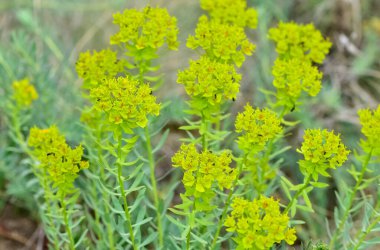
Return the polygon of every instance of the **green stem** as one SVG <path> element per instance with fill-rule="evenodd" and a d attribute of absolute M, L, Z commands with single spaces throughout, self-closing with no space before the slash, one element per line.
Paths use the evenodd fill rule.
<path fill-rule="evenodd" d="M 50 201 L 52 200 L 50 196 L 51 192 L 50 193 L 50 188 L 47 182 L 47 177 L 45 172 L 42 172 L 42 185 L 43 185 L 45 201 L 46 205 L 46 209 L 49 225 L 51 228 L 55 228 L 55 225 L 52 216 L 51 209 L 51 205 Z M 60 249 L 59 245 L 58 234 L 55 234 L 51 235 L 53 239 L 53 247 L 58 250 Z"/>
<path fill-rule="evenodd" d="M 98 156 L 98 160 L 100 164 L 99 170 L 100 174 L 100 181 L 104 181 L 104 183 L 106 183 L 106 179 L 104 169 L 102 165 L 103 160 L 102 155 L 102 150 L 100 145 L 101 141 L 102 135 L 101 129 L 99 129 L 97 134 L 98 144 L 97 150 Z M 106 225 L 107 235 L 108 237 L 110 250 L 115 250 L 114 240 L 113 233 L 112 225 L 105 220 L 107 219 L 103 220 Z M 105 216 L 110 216 L 109 209 L 108 205 L 103 202 L 102 202 L 104 206 Z M 109 195 L 104 190 L 102 196 L 105 200 Z M 95 209 L 95 212 L 97 216 L 95 217 L 99 217 L 98 213 Z M 100 222 L 98 225 L 101 226 Z M 102 235 L 99 236 L 102 237 Z"/>
<path fill-rule="evenodd" d="M 379 216 L 367 227 L 366 231 L 362 232 L 362 233 L 357 244 L 355 245 L 354 250 L 360 249 L 359 248 L 362 243 L 366 238 L 367 236 L 371 231 L 380 221 L 380 216 Z"/>
<path fill-rule="evenodd" d="M 358 179 L 355 186 L 350 195 L 348 205 L 346 208 L 345 212 L 342 219 L 339 224 L 338 228 L 335 231 L 329 245 L 330 249 L 333 249 L 335 246 L 335 242 L 337 239 L 338 235 L 341 231 L 343 228 L 349 215 L 350 215 L 350 211 L 352 207 L 354 199 L 359 188 L 362 183 L 365 174 L 370 160 L 372 155 L 372 151 L 370 151 L 367 156 L 363 165 Z"/>
<path fill-rule="evenodd" d="M 238 182 L 240 174 L 241 174 L 243 165 L 245 164 L 247 158 L 247 154 L 245 154 L 243 158 L 242 163 L 239 165 L 238 172 L 234 181 L 232 185 L 231 189 L 229 193 L 223 210 L 222 215 L 218 223 L 217 229 L 214 235 L 212 245 L 211 243 L 210 250 L 212 250 L 216 247 L 216 243 L 220 233 L 222 227 L 227 215 L 228 210 L 232 197 L 233 194 Z"/>
<path fill-rule="evenodd" d="M 284 214 L 287 214 L 292 207 L 294 202 L 295 202 L 302 193 L 308 186 L 311 180 L 311 174 L 309 174 L 306 178 L 303 185 L 296 193 L 292 198 L 290 202 L 287 206 L 284 211 Z"/>
<path fill-rule="evenodd" d="M 124 187 L 124 183 L 122 177 L 122 166 L 121 162 L 123 157 L 122 152 L 122 134 L 118 139 L 118 153 L 117 166 L 118 172 L 117 176 L 121 194 L 123 200 L 124 206 L 124 213 L 126 218 L 132 244 L 134 250 L 138 250 L 138 248 L 135 242 L 135 239 L 131 221 L 131 217 L 129 209 L 129 206 L 127 201 Z"/>
<path fill-rule="evenodd" d="M 201 136 L 202 136 L 202 146 L 203 150 L 207 150 L 208 146 L 208 143 L 206 135 L 207 131 L 207 125 L 208 127 L 207 121 L 203 113 L 202 112 L 201 125 L 202 129 L 203 129 L 205 130 L 201 132 L 203 132 Z"/>
<path fill-rule="evenodd" d="M 67 213 L 64 193 L 62 193 L 61 198 L 61 205 L 62 213 L 64 220 L 65 228 L 69 238 L 70 249 L 73 250 L 75 250 L 75 244 L 72 233 L 71 229 L 69 225 L 68 215 Z"/>
<path fill-rule="evenodd" d="M 163 232 L 162 227 L 160 210 L 159 203 L 159 198 L 157 188 L 157 184 L 155 176 L 155 164 L 154 155 L 152 149 L 149 130 L 148 127 L 145 127 L 146 146 L 147 148 L 148 157 L 150 169 L 150 177 L 153 190 L 154 201 L 156 209 L 157 223 L 158 230 L 159 236 L 159 245 L 161 249 L 163 246 Z"/>

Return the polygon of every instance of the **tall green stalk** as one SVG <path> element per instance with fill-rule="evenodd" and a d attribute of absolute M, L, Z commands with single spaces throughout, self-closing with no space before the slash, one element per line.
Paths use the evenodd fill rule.
<path fill-rule="evenodd" d="M 155 164 L 154 155 L 152 149 L 149 130 L 148 127 L 145 127 L 146 146 L 147 148 L 148 157 L 150 169 L 150 177 L 153 191 L 154 201 L 156 209 L 157 223 L 159 238 L 159 245 L 161 249 L 163 246 L 163 234 L 162 223 L 161 218 L 162 218 L 160 210 L 159 201 L 156 178 L 155 177 Z"/>
<path fill-rule="evenodd" d="M 350 195 L 348 205 L 346 208 L 345 212 L 342 219 L 341 219 L 339 224 L 337 228 L 334 233 L 329 245 L 330 249 L 333 249 L 335 246 L 335 241 L 336 241 L 339 234 L 342 230 L 350 213 L 350 211 L 352 207 L 354 199 L 358 190 L 361 185 L 368 166 L 370 160 L 372 155 L 372 151 L 370 151 L 367 156 L 363 164 L 362 169 L 358 178 L 355 186 Z"/>
<path fill-rule="evenodd" d="M 118 144 L 117 153 L 118 157 L 117 162 L 117 177 L 124 206 L 124 213 L 127 220 L 127 224 L 129 231 L 132 244 L 134 250 L 138 250 L 138 248 L 135 242 L 135 240 L 131 219 L 131 217 L 127 200 L 124 187 L 124 182 L 122 176 L 122 166 L 121 162 L 123 158 L 122 149 L 122 135 L 120 135 L 118 139 Z"/>
<path fill-rule="evenodd" d="M 66 231 L 68 235 L 69 240 L 69 244 L 70 250 L 75 250 L 75 244 L 72 233 L 71 228 L 69 224 L 69 221 L 67 211 L 67 206 L 65 200 L 65 196 L 63 192 L 61 195 L 61 201 L 60 199 L 61 204 L 62 214 L 64 221 Z"/>

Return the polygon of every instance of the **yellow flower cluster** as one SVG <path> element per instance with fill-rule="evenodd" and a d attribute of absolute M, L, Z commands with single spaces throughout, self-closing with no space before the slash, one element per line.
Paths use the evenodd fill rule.
<path fill-rule="evenodd" d="M 279 103 L 285 104 L 290 103 L 295 104 L 297 100 L 300 96 L 302 91 L 306 92 L 311 96 L 315 96 L 320 92 L 321 86 L 322 73 L 319 72 L 317 68 L 313 66 L 310 62 L 297 58 L 287 60 L 283 60 L 278 58 L 275 62 L 272 69 L 272 73 L 274 77 L 273 85 L 277 88 L 278 92 Z"/>
<path fill-rule="evenodd" d="M 244 112 L 238 114 L 235 123 L 236 133 L 243 133 L 238 138 L 238 142 L 239 148 L 247 152 L 256 152 L 261 151 L 264 147 L 267 141 L 274 138 L 282 132 L 281 121 L 277 116 L 276 113 L 268 109 L 253 108 L 247 103 L 244 109 Z"/>
<path fill-rule="evenodd" d="M 94 104 L 95 110 L 106 112 L 109 122 L 114 125 L 121 125 L 126 132 L 131 132 L 131 129 L 138 127 L 145 127 L 148 121 L 147 116 L 150 114 L 157 116 L 160 110 L 160 104 L 156 103 L 156 97 L 152 94 L 152 90 L 148 84 L 135 80 L 130 77 L 121 77 L 117 78 L 106 79 L 103 83 L 91 89 L 90 90 L 90 98 Z"/>
<path fill-rule="evenodd" d="M 335 135 L 333 131 L 315 129 L 306 130 L 303 138 L 304 140 L 301 147 L 298 151 L 304 155 L 304 160 L 300 160 L 299 164 L 301 172 L 306 176 L 312 175 L 313 179 L 318 180 L 318 174 L 325 176 L 329 176 L 329 174 L 325 171 L 329 168 L 334 169 L 343 165 L 343 164 L 347 159 L 347 157 L 350 152 L 342 142 L 341 143 L 340 135 Z"/>
<path fill-rule="evenodd" d="M 80 77 L 85 80 L 85 87 L 88 87 L 96 85 L 100 82 L 107 78 L 116 76 L 120 73 L 123 72 L 126 65 L 125 61 L 117 59 L 117 53 L 109 49 L 98 51 L 93 51 L 92 55 L 89 51 L 80 54 L 79 58 L 76 64 L 76 70 L 79 76 Z"/>
<path fill-rule="evenodd" d="M 30 130 L 28 145 L 34 148 L 33 153 L 40 162 L 40 166 L 42 170 L 47 172 L 48 176 L 53 182 L 54 186 L 58 187 L 60 191 L 69 191 L 73 186 L 74 181 L 77 177 L 80 170 L 87 168 L 89 165 L 87 161 L 82 161 L 83 150 L 82 146 L 79 146 L 74 149 L 71 149 L 66 142 L 64 136 L 58 131 L 57 127 L 53 126 L 47 129 L 40 129 L 35 127 Z"/>
<path fill-rule="evenodd" d="M 126 44 L 127 47 L 133 47 L 139 49 L 149 48 L 156 49 L 162 46 L 166 42 L 170 49 L 176 49 L 178 45 L 177 39 L 178 29 L 176 25 L 177 21 L 175 17 L 170 16 L 166 9 L 162 8 L 154 8 L 147 6 L 141 11 L 134 9 L 127 9 L 122 13 L 118 13 L 114 14 L 114 23 L 118 25 L 120 28 L 119 32 L 112 36 L 110 40 L 111 44 Z"/>
<path fill-rule="evenodd" d="M 322 63 L 332 44 L 328 39 L 324 39 L 320 31 L 316 30 L 313 24 L 301 25 L 297 24 L 293 22 L 287 23 L 280 22 L 278 28 L 273 28 L 269 30 L 269 38 L 276 42 L 276 50 L 279 55 L 280 59 L 285 59 L 298 58 L 304 60 L 311 61 L 317 63 Z"/>
<path fill-rule="evenodd" d="M 13 94 L 12 97 L 16 102 L 17 105 L 21 108 L 25 108 L 30 107 L 33 101 L 37 99 L 38 98 L 38 94 L 34 86 L 30 83 L 28 79 L 24 79 L 19 81 L 14 81 L 12 85 L 13 90 Z"/>
<path fill-rule="evenodd" d="M 223 151 L 219 156 L 207 150 L 199 154 L 194 144 L 182 144 L 179 151 L 172 157 L 173 167 L 180 167 L 184 170 L 183 183 L 186 189 L 186 193 L 185 195 L 203 199 L 206 204 L 214 195 L 214 194 L 211 188 L 215 182 L 220 189 L 229 189 L 235 179 L 237 174 L 236 169 L 233 169 L 229 166 L 232 160 L 232 154 L 228 151 Z"/>
<path fill-rule="evenodd" d="M 257 24 L 257 13 L 255 9 L 251 8 L 247 8 L 247 4 L 246 0 L 217 0 L 219 1 L 211 0 L 200 0 L 201 8 L 209 12 L 211 19 L 217 22 L 222 23 L 239 26 L 239 27 L 243 27 L 256 28 Z"/>
<path fill-rule="evenodd" d="M 372 150 L 372 154 L 375 155 L 380 156 L 380 105 L 379 105 L 376 110 L 363 109 L 358 111 L 359 116 L 360 118 L 360 122 L 362 126 L 362 132 L 367 138 L 367 140 L 362 142 L 363 149 L 368 153 Z"/>
<path fill-rule="evenodd" d="M 222 103 L 228 100 L 234 99 L 239 91 L 239 83 L 241 79 L 241 75 L 236 72 L 235 68 L 231 65 L 214 61 L 205 56 L 196 61 L 190 61 L 190 67 L 183 71 L 179 72 L 177 82 L 184 85 L 187 94 L 193 98 L 202 98 L 213 105 Z"/>
<path fill-rule="evenodd" d="M 243 28 L 238 26 L 230 25 L 208 20 L 207 16 L 201 16 L 197 25 L 194 36 L 189 36 L 187 42 L 187 46 L 192 49 L 199 47 L 203 48 L 206 52 L 207 56 L 213 59 L 217 59 L 227 63 L 234 62 L 237 66 L 241 66 L 245 59 L 245 55 L 252 55 L 255 47 L 247 38 Z"/>
<path fill-rule="evenodd" d="M 289 245 L 293 245 L 296 239 L 296 229 L 288 227 L 289 219 L 288 215 L 281 213 L 278 200 L 274 200 L 273 197 L 269 198 L 262 196 L 250 202 L 242 198 L 235 198 L 232 203 L 232 212 L 227 218 L 224 224 L 228 232 L 236 232 L 238 236 L 234 239 L 238 245 L 237 249 L 248 249 L 263 250 L 270 249 L 275 243 L 279 243 L 284 239 Z"/>

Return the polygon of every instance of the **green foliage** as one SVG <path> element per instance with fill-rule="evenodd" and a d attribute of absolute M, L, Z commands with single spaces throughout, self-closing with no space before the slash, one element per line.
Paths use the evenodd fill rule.
<path fill-rule="evenodd" d="M 4 75 L 0 103 L 6 124 L 6 133 L 0 137 L 7 147 L 0 149 L 0 187 L 6 187 L 6 194 L 28 203 L 29 209 L 37 211 L 52 249 L 286 249 L 288 245 L 302 245 L 304 249 L 365 249 L 377 244 L 380 218 L 378 195 L 379 127 L 380 105 L 376 110 L 364 109 L 358 111 L 364 139 L 352 149 L 350 167 L 344 165 L 350 152 L 343 142 L 346 138 L 325 129 L 305 129 L 301 147 L 295 151 L 289 142 L 298 125 L 308 128 L 310 124 L 294 119 L 303 115 L 302 110 L 321 91 L 323 75 L 317 65 L 322 64 L 332 44 L 313 24 L 279 23 L 278 27 L 269 30 L 269 39 L 275 42 L 278 55 L 270 72 L 270 46 L 257 52 L 265 69 L 262 78 L 274 86 L 260 89 L 267 104 L 264 108 L 256 98 L 253 107 L 248 103 L 235 118 L 231 107 L 238 98 L 245 70 L 241 69 L 247 56 L 251 56 L 256 47 L 250 40 L 250 29 L 258 28 L 258 42 L 269 44 L 265 39 L 270 19 L 259 11 L 274 7 L 268 1 L 258 3 L 258 10 L 248 7 L 245 0 L 200 0 L 200 6 L 209 13 L 200 17 L 194 33 L 188 37 L 186 45 L 193 53 L 198 52 L 198 59 L 191 59 L 188 68 L 179 70 L 177 81 L 188 95 L 187 103 L 179 98 L 159 103 L 155 94 L 162 94 L 163 78 L 159 61 L 165 54 L 164 46 L 173 51 L 179 47 L 177 21 L 165 8 L 147 6 L 142 9 L 128 9 L 113 16 L 118 31 L 112 35 L 106 49 L 81 53 L 76 64 L 77 75 L 83 80 L 83 99 L 76 94 L 73 102 L 59 108 L 60 94 L 69 95 L 78 92 L 74 85 L 62 90 L 59 84 L 43 84 L 50 81 L 59 83 L 61 77 L 74 83 L 75 77 L 69 68 L 44 70 L 52 56 L 58 64 L 64 64 L 66 60 L 55 38 L 50 37 L 28 10 L 16 12 L 19 21 L 29 28 L 30 32 L 18 31 L 12 34 L 12 49 L 7 51 L 0 47 L 0 73 Z M 172 169 L 158 176 L 160 166 L 166 165 L 168 145 L 173 141 L 172 121 L 180 123 L 182 145 L 172 158 Z M 330 222 L 327 213 L 335 204 L 329 205 L 324 195 L 332 191 L 332 181 L 338 185 L 333 221 L 335 225 L 328 225 L 327 235 L 313 220 Z M 297 163 L 287 156 L 296 152 L 304 156 Z M 312 237 L 323 237 L 324 242 L 312 243 Z M 42 36 L 38 42 L 30 42 L 31 35 Z M 33 63 L 37 56 L 43 56 L 42 64 Z M 46 50 L 39 54 L 41 42 Z M 289 174 L 286 164 L 294 166 Z M 362 230 L 353 230 L 359 223 Z M 58 78 L 49 79 L 58 72 Z M 24 59 L 14 63 L 15 58 Z"/>

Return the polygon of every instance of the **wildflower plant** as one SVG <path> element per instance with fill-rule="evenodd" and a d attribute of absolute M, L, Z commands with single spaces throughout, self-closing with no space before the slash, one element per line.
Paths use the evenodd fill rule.
<path fill-rule="evenodd" d="M 264 89 L 268 102 L 268 106 L 247 103 L 232 123 L 230 107 L 238 102 L 243 77 L 240 68 L 256 49 L 245 30 L 257 28 L 258 12 L 242 0 L 200 0 L 200 7 L 208 13 L 200 17 L 194 33 L 189 36 L 185 45 L 199 56 L 190 61 L 187 68 L 179 70 L 177 81 L 187 95 L 187 118 L 180 127 L 188 136 L 180 139 L 181 145 L 171 158 L 172 169 L 159 178 L 156 172 L 165 152 L 161 151 L 170 133 L 167 123 L 166 108 L 173 104 L 154 95 L 165 82 L 156 72 L 161 68 L 158 61 L 161 49 L 178 50 L 177 21 L 165 8 L 147 6 L 142 9 L 128 9 L 112 16 L 118 31 L 110 37 L 109 48 L 97 51 L 88 51 L 80 54 L 76 64 L 77 75 L 83 80 L 83 96 L 87 105 L 81 108 L 81 137 L 70 140 L 54 125 L 44 129 L 35 126 L 30 128 L 27 140 L 25 134 L 30 111 L 40 95 L 27 78 L 15 82 L 6 90 L 8 98 L 0 103 L 5 110 L 11 138 L 16 146 L 11 149 L 29 158 L 29 172 L 34 174 L 39 187 L 34 199 L 40 205 L 39 211 L 50 249 L 272 249 L 288 245 L 296 247 L 306 241 L 305 249 L 351 249 L 364 249 L 372 243 L 365 240 L 380 230 L 379 201 L 371 195 L 377 187 L 378 176 L 373 176 L 380 156 L 379 126 L 380 120 L 380 105 L 376 110 L 364 109 L 358 111 L 363 137 L 358 147 L 351 150 L 345 145 L 345 136 L 328 129 L 305 129 L 302 144 L 292 151 L 300 153 L 298 164 L 286 162 L 283 154 L 293 148 L 287 142 L 299 121 L 292 121 L 291 113 L 299 111 L 305 102 L 304 96 L 315 97 L 321 91 L 323 75 L 318 66 L 322 64 L 332 44 L 313 24 L 279 23 L 277 28 L 270 28 L 268 38 L 274 42 L 278 56 L 272 67 L 274 93 Z M 314 188 L 333 188 L 331 178 L 338 184 L 337 201 L 330 238 L 316 244 L 306 237 L 301 225 L 309 212 L 320 212 L 313 206 Z M 342 183 L 336 175 L 348 172 L 353 185 Z M 354 219 L 362 219 L 362 230 L 352 231 Z"/>
<path fill-rule="evenodd" d="M 32 154 L 38 161 L 35 165 L 35 172 L 45 192 L 45 202 L 48 206 L 47 211 L 49 217 L 51 216 L 52 210 L 51 206 L 60 211 L 65 229 L 68 245 L 60 246 L 59 242 L 56 235 L 49 235 L 52 239 L 53 244 L 55 248 L 65 247 L 63 248 L 75 249 L 77 245 L 74 239 L 72 231 L 72 224 L 69 217 L 74 210 L 68 206 L 74 205 L 78 196 L 76 193 L 79 189 L 74 188 L 74 180 L 78 177 L 79 171 L 89 167 L 88 161 L 82 161 L 83 149 L 81 145 L 72 150 L 67 144 L 64 137 L 55 126 L 45 129 L 40 129 L 35 127 L 31 129 L 28 141 L 28 145 L 33 148 Z M 58 226 L 53 222 L 54 218 L 50 217 L 51 226 Z M 69 199 L 71 204 L 67 204 Z M 64 240 L 59 241 L 64 242 Z"/>

